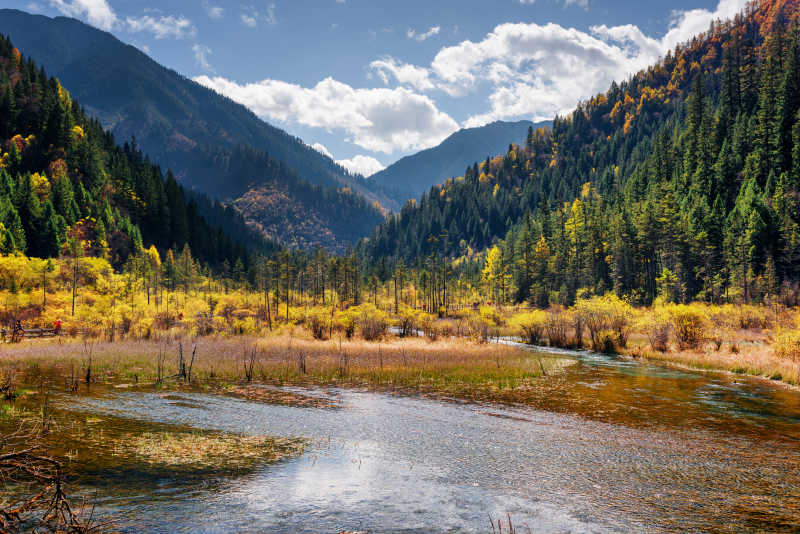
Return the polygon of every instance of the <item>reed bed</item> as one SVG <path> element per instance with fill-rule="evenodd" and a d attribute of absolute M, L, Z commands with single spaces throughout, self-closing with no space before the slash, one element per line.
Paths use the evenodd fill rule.
<path fill-rule="evenodd" d="M 222 388 L 235 394 L 244 385 L 255 383 L 282 385 L 332 385 L 402 389 L 471 397 L 480 391 L 486 394 L 523 388 L 540 377 L 557 373 L 571 362 L 567 360 L 534 354 L 504 345 L 482 344 L 460 339 L 443 339 L 432 341 L 420 338 L 390 338 L 378 343 L 359 340 L 321 341 L 284 334 L 268 338 L 240 337 L 236 338 L 212 337 L 155 341 L 81 342 L 45 342 L 3 347 L 0 351 L 0 368 L 15 375 L 18 382 L 35 383 L 44 376 L 55 383 L 74 384 L 84 388 L 87 374 L 91 376 L 89 383 L 102 383 L 123 387 L 154 385 L 166 388 L 177 387 Z M 190 354 L 195 354 L 190 380 L 182 373 Z"/>
<path fill-rule="evenodd" d="M 670 363 L 705 370 L 719 370 L 765 378 L 776 381 L 781 381 L 795 386 L 800 385 L 800 363 L 777 356 L 771 346 L 764 344 L 755 344 L 743 346 L 732 345 L 733 350 L 676 350 L 669 352 L 663 352 L 635 349 L 631 351 L 631 355 L 644 357 L 649 360 L 665 363 Z"/>

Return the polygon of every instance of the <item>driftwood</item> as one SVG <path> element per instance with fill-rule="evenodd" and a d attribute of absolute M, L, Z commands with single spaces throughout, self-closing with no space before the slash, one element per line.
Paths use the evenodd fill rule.
<path fill-rule="evenodd" d="M 38 532 L 65 532 L 75 534 L 102 532 L 111 523 L 93 524 L 91 511 L 88 517 L 84 517 L 84 511 L 75 511 L 65 493 L 63 468 L 59 461 L 47 455 L 44 449 L 38 442 L 38 436 L 18 431 L 7 436 L 0 436 L 0 482 L 5 486 L 20 484 L 33 486 L 34 495 L 21 499 L 5 508 L 0 508 L 0 534 L 20 532 L 22 528 L 34 528 Z"/>

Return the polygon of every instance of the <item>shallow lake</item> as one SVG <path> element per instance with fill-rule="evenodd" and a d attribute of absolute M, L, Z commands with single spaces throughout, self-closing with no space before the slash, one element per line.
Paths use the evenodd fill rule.
<path fill-rule="evenodd" d="M 181 393 L 182 400 L 148 393 L 120 392 L 94 397 L 61 395 L 56 400 L 61 407 L 135 419 L 254 434 L 307 437 L 313 441 L 300 458 L 266 466 L 251 474 L 209 481 L 103 476 L 82 480 L 83 491 L 99 504 L 98 512 L 118 515 L 122 530 L 173 532 L 338 532 L 346 529 L 379 532 L 491 532 L 490 520 L 511 517 L 517 532 L 800 531 L 800 393 L 753 379 L 731 375 L 678 370 L 589 353 L 561 353 L 577 362 L 560 375 L 543 378 L 528 407 L 467 404 L 379 393 L 331 389 L 302 392 L 337 398 L 343 408 L 335 410 L 269 405 L 210 395 Z"/>

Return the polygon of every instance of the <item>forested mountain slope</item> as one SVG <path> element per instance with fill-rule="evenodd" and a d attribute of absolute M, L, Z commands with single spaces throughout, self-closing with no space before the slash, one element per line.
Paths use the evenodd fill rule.
<path fill-rule="evenodd" d="M 529 121 L 507 122 L 497 121 L 484 126 L 460 130 L 450 136 L 437 146 L 403 158 L 372 176 L 368 180 L 405 192 L 406 199 L 415 198 L 427 191 L 434 185 L 440 184 L 448 178 L 454 178 L 462 174 L 466 166 L 474 162 L 476 157 L 482 157 L 504 152 L 511 143 L 518 143 L 525 140 L 528 129 L 550 126 L 550 121 L 533 124 Z"/>
<path fill-rule="evenodd" d="M 538 130 L 522 145 L 467 169 L 464 179 L 433 188 L 418 202 L 411 202 L 378 229 L 374 237 L 361 247 L 369 261 L 397 256 L 413 263 L 441 255 L 470 258 L 475 252 L 489 248 L 482 281 L 493 288 L 541 304 L 573 301 L 580 290 L 589 294 L 613 290 L 645 303 L 658 296 L 677 301 L 738 295 L 746 301 L 781 287 L 790 294 L 800 281 L 800 39 L 797 0 L 761 0 L 731 21 L 714 24 L 707 32 L 670 52 L 658 63 L 582 104 L 569 116 L 555 119 L 552 131 Z"/>
<path fill-rule="evenodd" d="M 120 147 L 96 120 L 89 118 L 56 79 L 50 77 L 31 60 L 25 57 L 5 38 L 0 36 L 0 249 L 4 253 L 19 252 L 38 257 L 53 257 L 68 251 L 71 243 L 82 243 L 84 254 L 106 257 L 118 268 L 145 246 L 155 245 L 163 251 L 171 248 L 182 250 L 187 244 L 196 258 L 213 266 L 239 259 L 246 264 L 248 251 L 244 243 L 244 225 L 241 218 L 204 198 L 187 198 L 183 189 L 169 172 L 166 176 L 133 145 Z M 214 216 L 216 224 L 212 226 L 200 213 L 198 201 Z M 220 226 L 237 229 L 243 239 L 231 239 Z"/>
<path fill-rule="evenodd" d="M 0 12 L 0 33 L 7 34 L 19 49 L 45 67 L 106 128 L 122 141 L 134 138 L 143 151 L 162 167 L 171 169 L 179 181 L 188 188 L 232 202 L 246 194 L 252 200 L 254 191 L 275 190 L 282 200 L 293 205 L 283 218 L 275 218 L 265 209 L 254 210 L 247 219 L 255 227 L 277 229 L 268 236 L 291 243 L 308 217 L 323 225 L 318 239 L 314 233 L 302 236 L 302 240 L 340 251 L 381 221 L 384 215 L 373 204 L 378 201 L 391 204 L 387 198 L 369 191 L 363 178 L 351 175 L 333 161 L 289 134 L 262 121 L 246 108 L 158 64 L 136 48 L 121 42 L 112 35 L 73 19 L 62 17 L 51 18 L 3 8 Z M 261 195 L 267 207 L 274 199 Z M 341 216 L 348 224 L 333 224 Z M 299 214 L 300 218 L 288 217 L 288 213 Z"/>

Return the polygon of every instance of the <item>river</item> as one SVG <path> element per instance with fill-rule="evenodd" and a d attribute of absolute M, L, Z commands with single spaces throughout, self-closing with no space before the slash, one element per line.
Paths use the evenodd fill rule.
<path fill-rule="evenodd" d="M 98 514 L 116 514 L 120 530 L 172 532 L 337 532 L 347 530 L 378 532 L 491 532 L 490 520 L 511 517 L 517 532 L 800 531 L 800 393 L 747 377 L 679 370 L 590 353 L 561 353 L 577 361 L 560 375 L 543 378 L 526 407 L 469 404 L 362 391 L 330 389 L 303 392 L 334 397 L 342 404 L 337 410 L 270 405 L 211 395 L 183 393 L 184 402 L 150 393 L 118 392 L 97 397 L 60 395 L 56 402 L 69 409 L 225 431 L 311 438 L 311 444 L 302 457 L 268 466 L 245 476 L 209 481 L 113 477 L 83 481 L 83 491 L 98 503 Z"/>

